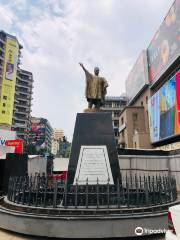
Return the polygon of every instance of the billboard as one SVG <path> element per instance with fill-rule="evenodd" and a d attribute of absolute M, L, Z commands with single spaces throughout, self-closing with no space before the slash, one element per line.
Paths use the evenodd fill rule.
<path fill-rule="evenodd" d="M 45 143 L 46 131 L 46 120 L 42 118 L 38 118 L 40 119 L 33 119 L 31 125 L 31 134 L 33 134 L 32 140 L 32 144 L 33 143 L 37 146 L 43 146 L 47 143 Z"/>
<path fill-rule="evenodd" d="M 17 64 L 19 49 L 19 45 L 16 39 L 15 39 L 8 37 L 7 38 L 6 42 L 5 55 L 3 73 L 2 87 L 0 103 L 0 123 L 3 124 L 7 124 L 11 125 L 12 123 L 13 110 L 14 102 L 15 86 L 16 82 Z"/>
<path fill-rule="evenodd" d="M 172 137 L 173 136 L 180 134 L 180 72 L 179 72 L 173 77 L 159 89 L 159 91 L 154 94 L 150 99 L 148 105 L 149 103 L 149 122 L 150 128 L 151 142 L 155 142 Z"/>
<path fill-rule="evenodd" d="M 143 50 L 137 60 L 127 79 L 125 83 L 126 87 L 126 94 L 129 101 L 131 101 L 137 94 L 148 82 L 148 74 L 147 59 L 147 55 L 145 50 Z"/>
<path fill-rule="evenodd" d="M 13 146 L 8 146 L 8 141 L 11 140 L 15 140 L 16 138 L 16 133 L 15 131 L 11 131 L 2 129 L 0 129 L 0 158 L 6 158 L 6 153 L 14 153 L 15 151 L 15 147 Z"/>
<path fill-rule="evenodd" d="M 8 147 L 12 146 L 10 147 L 15 147 L 14 153 L 22 154 L 23 152 L 23 142 L 24 144 L 23 140 L 19 139 L 15 139 L 17 140 L 7 140 L 6 142 L 6 146 L 10 146 Z"/>
<path fill-rule="evenodd" d="M 156 33 L 149 46 L 147 50 L 148 59 L 149 77 L 149 82 L 154 83 L 164 72 L 177 58 L 180 54 L 180 0 L 176 0 L 170 9 L 159 29 Z"/>

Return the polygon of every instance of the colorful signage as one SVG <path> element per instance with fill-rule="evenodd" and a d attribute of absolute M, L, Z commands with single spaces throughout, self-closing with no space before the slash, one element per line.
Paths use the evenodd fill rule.
<path fill-rule="evenodd" d="M 148 59 L 149 71 L 149 82 L 154 83 L 164 72 L 177 58 L 180 54 L 180 0 L 176 0 L 170 9 L 159 29 L 156 33 L 147 50 Z"/>
<path fill-rule="evenodd" d="M 128 77 L 125 84 L 126 84 L 126 92 L 128 100 L 131 101 L 137 94 L 148 82 L 148 75 L 147 58 L 146 51 L 142 51 L 142 52 L 139 57 Z"/>
<path fill-rule="evenodd" d="M 15 140 L 16 138 L 16 132 L 14 131 L 12 131 L 0 129 L 0 158 L 4 158 L 6 157 L 6 153 L 14 153 L 15 151 L 15 147 L 13 146 L 7 146 L 7 141 L 10 140 Z"/>
<path fill-rule="evenodd" d="M 42 118 L 38 118 L 40 119 L 33 119 L 32 122 L 31 128 L 30 132 L 32 136 L 31 141 L 31 142 L 37 146 L 41 147 L 45 147 L 46 145 L 46 140 L 45 142 L 46 134 L 46 124 L 47 120 Z"/>
<path fill-rule="evenodd" d="M 15 153 L 22 154 L 23 152 L 23 140 L 17 139 L 15 140 L 7 140 L 6 142 L 6 146 L 16 147 L 15 148 L 14 154 Z"/>
<path fill-rule="evenodd" d="M 154 142 L 161 140 L 180 134 L 180 72 L 177 73 L 177 74 L 161 87 L 159 91 L 155 94 L 153 95 L 149 101 L 149 115 L 150 127 L 151 141 Z"/>
<path fill-rule="evenodd" d="M 160 112 L 159 114 L 160 108 L 160 104 L 159 91 L 151 97 L 148 104 L 149 104 L 149 109 L 150 127 L 150 131 L 151 141 L 154 142 L 159 141 L 159 137 L 160 123 Z"/>
<path fill-rule="evenodd" d="M 0 123 L 3 124 L 7 124 L 11 125 L 12 124 L 13 110 L 14 101 L 15 87 L 16 82 L 17 64 L 19 49 L 19 45 L 16 39 L 11 38 L 7 37 L 6 43 L 5 56 L 3 74 L 2 87 L 0 103 Z"/>

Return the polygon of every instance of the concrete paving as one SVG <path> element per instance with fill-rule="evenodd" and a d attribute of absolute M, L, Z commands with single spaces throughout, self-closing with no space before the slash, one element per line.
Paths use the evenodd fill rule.
<path fill-rule="evenodd" d="M 48 240 L 48 238 L 30 237 L 24 235 L 18 234 L 11 232 L 0 229 L 0 240 L 46 240 L 44 239 Z M 141 237 L 143 238 L 138 237 L 138 240 L 142 239 L 143 240 L 165 240 L 164 236 L 155 236 L 153 237 Z M 124 240 L 129 240 L 132 238 L 126 238 Z M 137 238 L 133 238 L 133 240 L 137 240 Z M 123 240 L 124 239 L 122 238 L 119 240 Z"/>
<path fill-rule="evenodd" d="M 35 240 L 35 238 L 31 237 L 29 237 L 21 235 L 7 231 L 3 230 L 0 229 L 0 240 Z"/>

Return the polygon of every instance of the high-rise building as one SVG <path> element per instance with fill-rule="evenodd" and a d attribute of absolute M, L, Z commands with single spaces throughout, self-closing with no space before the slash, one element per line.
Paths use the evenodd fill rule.
<path fill-rule="evenodd" d="M 32 99 L 33 77 L 32 73 L 25 70 L 20 69 L 20 63 L 22 45 L 18 41 L 16 37 L 9 34 L 3 31 L 0 31 L 0 128 L 11 130 L 11 129 L 17 132 L 17 137 L 26 141 L 28 140 L 28 133 L 30 126 L 31 101 Z"/>
<path fill-rule="evenodd" d="M 51 153 L 56 156 L 57 155 L 59 151 L 59 148 L 60 140 L 61 142 L 64 136 L 64 131 L 61 129 L 54 128 L 53 130 L 52 143 Z"/>
<path fill-rule="evenodd" d="M 53 139 L 56 140 L 62 140 L 64 136 L 64 131 L 61 129 L 54 128 L 53 131 Z"/>
<path fill-rule="evenodd" d="M 57 140 L 52 139 L 51 153 L 55 156 L 58 154 L 59 150 L 59 141 Z"/>
<path fill-rule="evenodd" d="M 14 104 L 15 89 L 17 73 L 17 69 L 19 69 L 21 50 L 22 46 L 19 43 L 16 37 L 6 33 L 4 31 L 0 31 L 0 127 L 2 128 L 6 128 L 10 130 L 12 125 L 13 112 Z"/>
<path fill-rule="evenodd" d="M 127 100 L 125 96 L 121 95 L 123 96 L 107 96 L 105 99 L 104 106 L 102 108 L 103 111 L 111 112 L 112 116 L 112 119 L 114 131 L 116 140 L 116 144 L 118 145 L 119 129 L 119 118 L 120 114 L 126 105 L 127 104 Z"/>
<path fill-rule="evenodd" d="M 13 118 L 13 122 L 12 129 L 17 132 L 17 134 L 18 138 L 22 139 L 28 142 L 28 133 L 30 129 L 30 124 L 31 126 L 30 120 L 32 95 L 33 81 L 33 77 L 32 73 L 21 69 L 19 69 L 17 73 L 16 85 L 15 92 L 14 109 Z"/>
<path fill-rule="evenodd" d="M 38 149 L 46 149 L 47 151 L 51 151 L 52 139 L 52 132 L 53 130 L 48 120 L 43 118 L 31 117 L 31 128 L 29 134 L 29 144 L 33 144 Z"/>

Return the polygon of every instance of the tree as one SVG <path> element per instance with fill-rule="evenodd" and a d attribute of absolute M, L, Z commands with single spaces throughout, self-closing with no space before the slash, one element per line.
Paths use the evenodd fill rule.
<path fill-rule="evenodd" d="M 59 154 L 57 155 L 61 155 L 60 156 L 65 158 L 69 158 L 70 154 L 71 147 L 71 143 L 69 142 L 68 141 L 66 137 L 64 136 L 62 140 L 62 141 L 59 142 Z"/>

